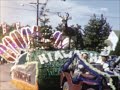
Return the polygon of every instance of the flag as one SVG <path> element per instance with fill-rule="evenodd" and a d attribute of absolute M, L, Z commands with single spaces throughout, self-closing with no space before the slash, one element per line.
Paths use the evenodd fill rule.
<path fill-rule="evenodd" d="M 7 24 L 5 23 L 2 24 L 3 35 L 5 35 L 7 32 Z"/>
<path fill-rule="evenodd" d="M 17 22 L 16 25 L 16 29 L 19 30 L 20 28 L 20 22 Z"/>

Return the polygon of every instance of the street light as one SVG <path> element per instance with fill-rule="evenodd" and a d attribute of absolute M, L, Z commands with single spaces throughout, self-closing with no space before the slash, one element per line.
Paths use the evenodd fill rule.
<path fill-rule="evenodd" d="M 19 4 L 22 6 L 28 5 L 34 7 L 32 8 L 38 9 L 36 7 L 30 4 Z"/>

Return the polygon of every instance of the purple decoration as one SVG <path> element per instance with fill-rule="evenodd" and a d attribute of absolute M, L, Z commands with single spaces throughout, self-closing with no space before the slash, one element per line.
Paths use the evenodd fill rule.
<path fill-rule="evenodd" d="M 25 30 L 24 28 L 22 32 L 24 34 L 22 35 L 27 35 L 26 31 Z"/>
<path fill-rule="evenodd" d="M 1 49 L 0 52 L 0 54 L 3 54 L 4 53 Z"/>
<path fill-rule="evenodd" d="M 33 37 L 41 37 L 41 33 L 37 32 L 34 32 L 33 35 Z"/>
<path fill-rule="evenodd" d="M 3 50 L 7 50 L 7 48 L 5 46 L 1 45 L 0 46 Z"/>
<path fill-rule="evenodd" d="M 28 28 L 27 31 L 30 36 L 31 34 L 31 32 Z"/>
<path fill-rule="evenodd" d="M 17 48 L 15 44 L 13 43 L 10 44 L 15 48 Z"/>
<path fill-rule="evenodd" d="M 61 33 L 60 31 L 56 31 L 53 35 L 53 36 L 56 40 Z"/>

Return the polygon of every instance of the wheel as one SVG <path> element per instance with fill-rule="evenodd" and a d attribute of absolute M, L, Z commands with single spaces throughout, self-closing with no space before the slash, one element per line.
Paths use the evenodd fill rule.
<path fill-rule="evenodd" d="M 68 82 L 64 82 L 63 86 L 63 90 L 70 90 L 69 87 L 69 86 Z"/>

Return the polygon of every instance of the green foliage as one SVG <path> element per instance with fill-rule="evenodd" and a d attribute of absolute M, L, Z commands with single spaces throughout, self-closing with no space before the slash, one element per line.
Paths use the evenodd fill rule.
<path fill-rule="evenodd" d="M 41 34 L 42 32 L 42 34 L 45 39 L 49 39 L 52 33 L 52 26 L 50 25 L 46 25 L 50 22 L 48 16 L 47 18 L 47 14 L 43 14 L 43 17 L 40 18 L 41 23 L 40 32 Z"/>
<path fill-rule="evenodd" d="M 52 33 L 52 27 L 47 25 L 43 26 L 41 26 L 40 31 L 45 39 L 49 39 Z"/>
<path fill-rule="evenodd" d="M 104 16 L 102 14 L 100 18 L 97 18 L 95 14 L 94 15 L 91 19 L 90 19 L 88 24 L 85 26 L 84 31 L 85 29 L 84 41 L 85 49 L 88 50 L 96 51 L 100 52 L 102 48 L 106 46 L 106 43 L 105 45 L 104 40 L 106 40 L 108 37 L 111 30 L 111 28 L 109 24 L 108 22 L 107 24 L 106 18 L 102 17 Z"/>
<path fill-rule="evenodd" d="M 63 28 L 62 24 L 58 24 L 58 26 L 56 28 L 57 31 L 61 31 L 61 33 Z"/>
<path fill-rule="evenodd" d="M 10 32 L 16 29 L 15 28 L 13 25 L 10 25 L 9 28 L 9 32 Z"/>
<path fill-rule="evenodd" d="M 115 49 L 115 51 L 111 51 L 111 53 L 109 54 L 114 55 L 120 56 L 120 37 L 119 35 L 119 40 Z"/>
<path fill-rule="evenodd" d="M 47 18 L 47 14 L 42 14 L 44 15 L 40 18 L 41 26 L 45 26 L 46 24 L 50 22 L 48 16 Z"/>
<path fill-rule="evenodd" d="M 2 31 L 2 27 L 0 27 L 0 43 L 3 36 L 2 33 L 3 35 Z"/>

